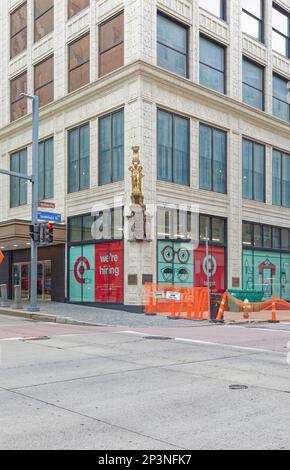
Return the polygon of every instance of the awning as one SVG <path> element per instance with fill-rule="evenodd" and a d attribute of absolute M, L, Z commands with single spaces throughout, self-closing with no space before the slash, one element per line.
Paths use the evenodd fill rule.
<path fill-rule="evenodd" d="M 31 240 L 29 233 L 29 227 L 31 223 L 30 221 L 20 220 L 9 220 L 11 221 L 0 222 L 0 250 L 4 251 L 8 251 L 24 249 L 29 249 Z M 54 233 L 54 241 L 53 245 L 64 244 L 66 243 L 66 225 L 55 224 Z"/>

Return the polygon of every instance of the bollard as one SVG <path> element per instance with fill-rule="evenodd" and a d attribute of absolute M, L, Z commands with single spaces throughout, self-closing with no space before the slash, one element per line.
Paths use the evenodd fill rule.
<path fill-rule="evenodd" d="M 19 285 L 15 285 L 14 288 L 14 302 L 12 306 L 12 309 L 19 310 L 23 309 L 21 294 L 21 286 Z"/>
<path fill-rule="evenodd" d="M 7 291 L 7 286 L 8 285 L 4 284 L 0 286 L 0 294 L 1 292 L 0 301 L 0 307 L 4 307 L 4 308 L 9 306 Z"/>

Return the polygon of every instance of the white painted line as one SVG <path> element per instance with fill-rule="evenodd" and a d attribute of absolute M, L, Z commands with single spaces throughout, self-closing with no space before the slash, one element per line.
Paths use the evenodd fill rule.
<path fill-rule="evenodd" d="M 176 341 L 189 343 L 193 344 L 197 344 L 211 346 L 216 346 L 230 349 L 254 352 L 268 353 L 285 354 L 279 351 L 275 351 L 268 349 L 252 348 L 248 347 L 238 346 L 220 343 L 218 343 L 207 341 L 196 340 L 185 338 L 172 337 L 172 339 Z M 139 336 L 147 336 L 149 335 L 141 332 L 131 331 L 121 331 L 123 332 L 119 332 L 119 334 L 127 334 Z M 153 336 L 158 337 L 162 335 L 151 335 L 150 333 L 151 338 Z"/>
<path fill-rule="evenodd" d="M 223 327 L 228 328 L 241 329 L 245 329 L 249 330 L 250 329 L 253 331 L 273 332 L 279 332 L 283 333 L 290 334 L 290 330 L 284 330 L 268 328 L 261 328 L 263 327 L 258 328 L 254 327 L 253 328 L 249 328 L 242 326 L 226 325 Z M 280 324 L 282 324 L 281 322 Z"/>
<path fill-rule="evenodd" d="M 207 345 L 212 346 L 217 346 L 232 349 L 238 350 L 242 350 L 256 352 L 260 352 L 269 353 L 276 352 L 280 354 L 284 354 L 283 353 L 266 349 L 252 348 L 240 346 L 231 345 L 227 344 L 211 342 L 207 341 L 194 340 L 183 338 L 173 338 L 177 341 L 187 342 L 195 344 Z"/>
<path fill-rule="evenodd" d="M 0 339 L 0 342 L 5 342 L 14 341 L 18 341 L 24 339 L 20 337 L 18 338 L 6 338 Z"/>

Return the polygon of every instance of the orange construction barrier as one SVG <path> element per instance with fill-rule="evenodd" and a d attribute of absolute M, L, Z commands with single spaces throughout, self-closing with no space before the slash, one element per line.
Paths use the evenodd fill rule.
<path fill-rule="evenodd" d="M 154 315 L 159 314 L 166 315 L 170 318 L 177 319 L 181 318 L 191 320 L 204 320 L 207 312 L 208 312 L 208 288 L 191 288 L 157 285 L 158 284 L 147 283 L 145 286 L 145 311 L 146 315 Z"/>

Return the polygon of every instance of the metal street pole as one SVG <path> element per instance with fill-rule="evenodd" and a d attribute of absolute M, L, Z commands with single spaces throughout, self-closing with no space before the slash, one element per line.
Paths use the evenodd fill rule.
<path fill-rule="evenodd" d="M 33 177 L 32 186 L 32 225 L 37 228 L 38 218 L 38 169 L 39 155 L 38 157 L 39 149 L 39 100 L 38 96 L 33 96 L 25 94 L 22 95 L 33 101 L 33 112 L 32 135 L 32 173 Z M 31 312 L 38 312 L 39 310 L 37 303 L 37 286 L 38 264 L 38 242 L 32 239 L 31 242 L 31 268 L 30 291 L 30 305 L 28 309 Z"/>

